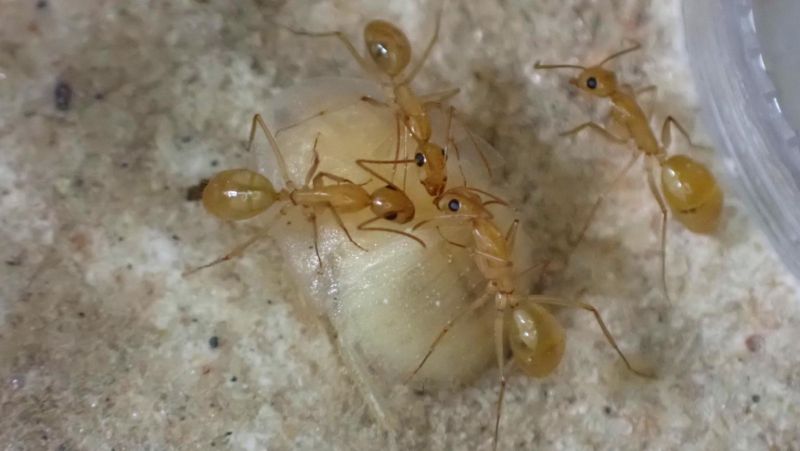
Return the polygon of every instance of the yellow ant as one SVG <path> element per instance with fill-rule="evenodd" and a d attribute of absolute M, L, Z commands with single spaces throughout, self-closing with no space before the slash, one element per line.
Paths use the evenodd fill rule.
<path fill-rule="evenodd" d="M 643 92 L 656 90 L 656 86 L 650 86 L 635 92 L 630 86 L 618 83 L 615 72 L 601 67 L 606 63 L 620 56 L 639 49 L 641 44 L 637 44 L 610 55 L 596 65 L 586 66 L 567 64 L 535 64 L 535 69 L 573 68 L 581 71 L 578 77 L 571 79 L 570 83 L 593 96 L 609 99 L 612 105 L 609 126 L 618 131 L 616 135 L 596 122 L 587 122 L 562 133 L 561 136 L 573 135 L 586 128 L 597 132 L 610 141 L 621 144 L 633 140 L 638 150 L 602 193 L 592 208 L 586 223 L 580 232 L 576 244 L 581 240 L 605 196 L 612 191 L 638 159 L 641 154 L 645 155 L 648 186 L 661 210 L 661 277 L 665 296 L 669 300 L 666 278 L 666 238 L 667 204 L 677 220 L 693 233 L 710 234 L 717 228 L 723 205 L 723 194 L 713 174 L 701 163 L 685 155 L 667 156 L 667 150 L 671 144 L 671 125 L 675 126 L 692 147 L 698 147 L 691 140 L 685 128 L 671 115 L 666 118 L 661 129 L 661 140 L 659 144 L 649 123 L 648 117 L 635 97 Z M 657 186 L 655 172 L 657 166 L 661 167 L 660 192 Z"/>
<path fill-rule="evenodd" d="M 565 332 L 554 316 L 543 305 L 577 308 L 592 312 L 605 337 L 621 358 L 629 370 L 638 375 L 649 378 L 653 375 L 634 368 L 622 352 L 595 307 L 586 303 L 569 301 L 546 295 L 523 295 L 516 294 L 514 265 L 512 254 L 519 221 L 515 219 L 504 235 L 495 223 L 493 215 L 486 207 L 491 204 L 506 204 L 500 199 L 488 193 L 464 186 L 449 189 L 435 199 L 435 204 L 443 215 L 419 222 L 414 226 L 413 231 L 430 222 L 443 220 L 465 222 L 472 231 L 472 244 L 468 245 L 447 241 L 452 245 L 469 249 L 479 270 L 488 282 L 485 293 L 447 322 L 431 344 L 426 354 L 408 378 L 412 379 L 423 366 L 448 331 L 459 318 L 480 308 L 493 296 L 496 312 L 494 322 L 494 337 L 500 384 L 493 443 L 497 448 L 502 403 L 506 386 L 504 344 L 507 337 L 511 349 L 513 362 L 529 376 L 538 378 L 549 375 L 560 364 L 565 348 Z M 487 195 L 491 199 L 485 202 L 480 194 Z"/>
<path fill-rule="evenodd" d="M 214 175 L 203 190 L 202 203 L 207 211 L 218 218 L 226 220 L 243 220 L 252 218 L 267 210 L 277 202 L 289 202 L 294 206 L 301 206 L 310 209 L 308 216 L 314 226 L 314 246 L 320 268 L 323 264 L 318 248 L 317 209 L 324 208 L 330 210 L 336 221 L 351 243 L 361 249 L 366 250 L 353 239 L 341 218 L 339 213 L 351 213 L 370 208 L 374 216 L 358 225 L 357 229 L 363 231 L 379 231 L 398 234 L 414 240 L 425 248 L 425 243 L 419 238 L 409 233 L 389 228 L 370 226 L 374 222 L 383 219 L 398 224 L 405 224 L 414 219 L 415 208 L 408 196 L 394 184 L 362 163 L 358 162 L 361 168 L 387 184 L 369 194 L 362 185 L 354 183 L 347 179 L 325 172 L 318 172 L 319 156 L 317 149 L 319 135 L 315 138 L 313 150 L 314 159 L 306 174 L 304 186 L 297 187 L 291 180 L 286 164 L 276 140 L 260 115 L 256 114 L 253 118 L 248 146 L 248 150 L 252 147 L 257 127 L 263 130 L 276 156 L 280 171 L 286 183 L 286 188 L 276 191 L 271 181 L 261 174 L 247 169 L 234 169 L 222 171 Z M 187 272 L 192 273 L 240 255 L 248 247 L 266 235 L 266 231 L 252 237 L 221 258 Z M 333 181 L 335 185 L 325 185 L 325 179 Z"/>
<path fill-rule="evenodd" d="M 447 116 L 445 131 L 447 146 L 443 148 L 431 142 L 420 142 L 418 149 L 413 159 L 377 160 L 356 160 L 363 168 L 365 164 L 416 164 L 420 169 L 420 181 L 423 186 L 430 195 L 435 197 L 444 192 L 448 181 L 447 170 L 447 155 L 450 145 L 457 150 L 457 146 L 450 133 L 454 109 L 451 107 Z M 475 149 L 479 148 L 477 143 L 475 143 Z M 462 179 L 464 177 L 462 168 Z"/>
<path fill-rule="evenodd" d="M 428 111 L 430 107 L 441 107 L 442 103 L 459 93 L 457 88 L 418 97 L 412 89 L 410 84 L 427 59 L 439 35 L 442 12 L 441 8 L 437 13 L 434 32 L 419 61 L 403 76 L 411 61 L 411 44 L 402 30 L 385 20 L 372 20 L 365 26 L 363 35 L 368 57 L 374 65 L 360 55 L 348 37 L 342 31 L 322 32 L 312 32 L 283 26 L 295 34 L 313 37 L 337 37 L 363 69 L 380 80 L 390 100 L 388 104 L 367 96 L 362 96 L 359 100 L 370 104 L 394 109 L 396 126 L 396 147 L 394 160 L 380 161 L 396 165 L 413 163 L 421 168 L 420 180 L 430 196 L 438 196 L 444 191 L 447 181 L 446 163 L 447 153 L 441 146 L 431 142 L 432 127 Z M 401 132 L 401 122 L 418 144 L 414 159 L 400 158 L 401 137 L 404 143 L 406 134 Z M 333 110 L 323 110 L 307 118 L 276 131 L 276 135 L 307 120 L 327 114 Z M 488 161 L 470 132 L 471 138 L 490 176 L 491 170 Z M 448 124 L 452 119 L 454 108 L 449 107 Z M 458 147 L 453 145 L 458 160 L 460 160 Z M 452 138 L 448 136 L 448 144 Z"/>

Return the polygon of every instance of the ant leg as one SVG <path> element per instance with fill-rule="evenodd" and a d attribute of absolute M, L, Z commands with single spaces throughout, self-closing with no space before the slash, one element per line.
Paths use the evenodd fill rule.
<path fill-rule="evenodd" d="M 640 95 L 646 92 L 651 92 L 656 93 L 658 89 L 656 85 L 649 85 L 642 88 L 635 90 L 634 94 L 638 97 Z"/>
<path fill-rule="evenodd" d="M 397 173 L 397 165 L 407 160 L 411 162 L 408 158 L 408 149 L 407 140 L 408 134 L 407 130 L 410 130 L 403 120 L 400 112 L 395 111 L 396 138 L 395 151 L 392 170 L 391 182 L 381 177 L 382 180 L 386 181 L 389 185 L 394 185 L 395 178 Z M 405 190 L 408 170 L 406 165 L 403 172 L 403 190 Z M 401 146 L 403 150 L 403 157 L 400 156 Z M 362 165 L 365 170 L 371 171 Z"/>
<path fill-rule="evenodd" d="M 506 380 L 504 376 L 501 380 L 501 384 L 499 396 L 496 411 L 496 421 L 493 442 L 493 451 L 496 451 L 498 446 L 500 421 L 502 411 L 502 407 L 504 399 L 504 395 L 506 387 Z M 508 363 L 509 368 L 513 366 L 513 360 Z"/>
<path fill-rule="evenodd" d="M 486 253 L 476 249 L 473 252 L 474 254 L 502 264 L 504 266 L 509 267 L 513 265 L 513 262 L 498 256 Z"/>
<path fill-rule="evenodd" d="M 416 162 L 410 159 L 394 160 L 375 160 L 357 159 L 356 164 L 366 171 L 375 176 L 375 177 L 391 186 L 396 186 L 390 181 L 382 176 L 373 169 L 368 167 L 367 164 L 407 164 Z"/>
<path fill-rule="evenodd" d="M 648 118 L 652 115 L 653 109 L 655 105 L 655 102 L 658 89 L 656 85 L 648 85 L 648 86 L 638 89 L 634 91 L 634 95 L 638 100 L 638 97 L 645 93 L 651 93 L 654 95 L 651 99 L 650 104 L 645 113 Z"/>
<path fill-rule="evenodd" d="M 630 371 L 642 377 L 649 378 L 656 377 L 649 371 L 639 370 L 632 366 L 628 359 L 621 350 L 606 325 L 597 309 L 593 306 L 589 304 L 581 302 L 569 301 L 555 297 L 540 295 L 529 295 L 526 300 L 542 305 L 552 305 L 556 306 L 580 309 L 591 312 L 594 316 L 606 339 L 623 361 Z"/>
<path fill-rule="evenodd" d="M 181 275 L 184 277 L 190 276 L 199 271 L 216 265 L 223 262 L 242 256 L 246 249 L 255 243 L 268 235 L 268 229 L 264 229 L 244 242 L 239 244 L 223 256 L 216 259 L 208 263 L 186 271 Z"/>
<path fill-rule="evenodd" d="M 421 369 L 432 354 L 436 347 L 454 324 L 467 313 L 470 313 L 475 311 L 484 305 L 491 295 L 491 292 L 487 291 L 473 302 L 465 309 L 459 312 L 446 323 L 429 347 L 425 355 L 418 365 L 406 379 L 403 383 L 408 383 L 419 371 Z"/>
<path fill-rule="evenodd" d="M 450 123 L 453 117 L 456 120 L 460 121 L 455 113 L 455 108 L 450 105 L 448 113 L 446 140 L 446 144 L 445 149 L 447 154 L 451 145 L 455 151 L 459 166 L 460 173 L 466 184 L 466 179 L 460 161 L 460 150 L 452 136 Z M 487 171 L 488 176 L 492 179 L 493 173 L 489 161 L 482 149 L 475 136 L 467 127 L 463 128 L 479 156 Z M 442 106 L 440 102 L 444 100 L 444 99 L 434 102 L 430 101 L 425 103 L 425 107 L 435 106 L 441 110 Z M 458 93 L 458 88 L 451 93 L 454 95 Z"/>
<path fill-rule="evenodd" d="M 468 249 L 469 247 L 470 246 L 460 243 L 451 240 L 446 237 L 438 226 L 437 225 L 436 229 L 442 239 L 449 244 L 463 249 Z"/>
<path fill-rule="evenodd" d="M 397 450 L 395 435 L 400 428 L 397 417 L 386 411 L 385 406 L 387 402 L 382 390 L 375 388 L 375 382 L 384 383 L 374 378 L 374 370 L 365 363 L 362 355 L 348 345 L 341 335 L 336 332 L 330 318 L 319 318 L 331 343 L 334 343 L 341 359 L 353 379 L 355 387 L 363 398 L 377 420 L 387 434 L 389 443 L 387 449 L 392 451 Z"/>
<path fill-rule="evenodd" d="M 395 162 L 392 167 L 392 172 L 391 183 L 393 183 L 395 178 L 397 169 L 397 165 L 396 161 L 400 159 L 400 139 L 402 126 L 401 125 L 401 120 L 398 114 L 395 114 L 395 127 L 396 131 L 395 138 L 395 151 L 394 158 Z M 404 153 L 406 153 L 406 149 L 404 149 Z M 407 155 L 404 155 L 405 158 Z"/>
<path fill-rule="evenodd" d="M 320 136 L 320 133 L 318 133 L 315 138 L 312 150 L 314 157 L 311 165 L 308 170 L 305 178 L 305 182 L 304 186 L 309 186 L 312 180 L 312 178 L 316 172 L 318 168 L 320 160 L 319 155 L 317 148 L 318 140 Z"/>
<path fill-rule="evenodd" d="M 534 292 L 541 292 L 544 290 L 545 278 L 549 273 L 550 265 L 553 263 L 553 259 L 547 259 L 543 261 L 527 268 L 514 274 L 515 280 L 524 274 L 535 269 L 540 269 L 536 282 L 532 285 Z M 561 268 L 557 268 L 553 271 L 562 271 L 566 268 L 566 263 Z"/>
<path fill-rule="evenodd" d="M 389 105 L 368 96 L 362 96 L 355 100 L 351 101 L 347 103 L 325 109 L 278 129 L 274 132 L 276 137 L 282 133 L 309 121 L 347 108 L 359 102 L 364 102 L 373 107 L 388 107 Z"/>
<path fill-rule="evenodd" d="M 351 243 L 360 249 L 366 252 L 367 250 L 356 242 L 352 237 L 349 232 L 339 214 L 331 205 L 327 205 L 333 214 L 337 223 L 344 232 L 347 237 Z"/>
<path fill-rule="evenodd" d="M 434 32 L 430 40 L 426 46 L 419 61 L 417 63 L 401 83 L 402 84 L 407 84 L 412 81 L 427 59 L 434 45 L 438 38 L 440 29 L 443 8 L 440 8 L 437 12 L 435 22 Z"/>
<path fill-rule="evenodd" d="M 427 248 L 423 240 L 417 237 L 412 234 L 402 231 L 389 228 L 379 227 L 366 227 L 370 224 L 383 218 L 377 216 L 367 220 L 358 225 L 356 229 L 363 231 L 380 231 L 384 232 L 397 234 L 414 240 L 418 243 L 424 248 Z"/>
<path fill-rule="evenodd" d="M 285 126 L 280 128 L 275 131 L 275 137 L 279 136 L 280 134 L 284 132 L 316 118 L 347 108 L 362 100 L 360 99 L 354 100 L 345 104 L 325 109 Z"/>
<path fill-rule="evenodd" d="M 505 358 L 504 345 L 505 339 L 504 332 L 505 314 L 507 305 L 507 298 L 504 296 L 496 301 L 496 309 L 494 322 L 495 348 L 499 373 L 500 390 L 497 404 L 496 417 L 493 442 L 493 449 L 496 451 L 499 434 L 499 429 L 502 407 L 506 385 L 506 379 L 504 370 Z"/>
<path fill-rule="evenodd" d="M 519 219 L 515 219 L 509 227 L 505 237 L 506 242 L 509 248 L 513 249 L 515 241 L 518 228 L 520 223 Z"/>
<path fill-rule="evenodd" d="M 541 267 L 541 272 L 539 275 L 539 281 L 536 283 L 539 284 L 547 271 L 548 268 L 551 263 L 549 259 L 529 267 L 513 275 L 517 278 L 528 272 Z M 515 242 L 520 221 L 516 218 L 509 227 L 505 239 L 509 248 L 513 249 Z"/>
<path fill-rule="evenodd" d="M 532 271 L 536 269 L 541 268 L 542 272 L 546 271 L 549 266 L 552 262 L 552 260 L 548 259 L 533 265 L 525 269 L 514 274 L 514 277 L 517 278 L 528 272 Z"/>
<path fill-rule="evenodd" d="M 440 107 L 442 103 L 457 95 L 460 91 L 460 88 L 452 88 L 445 90 L 431 93 L 419 96 L 419 100 L 423 105 L 425 107 L 433 106 Z"/>
<path fill-rule="evenodd" d="M 647 179 L 650 190 L 657 202 L 660 208 L 662 216 L 661 227 L 661 277 L 664 294 L 668 302 L 672 303 L 667 285 L 666 270 L 666 240 L 667 208 L 663 199 L 656 185 L 654 172 L 655 167 L 658 163 L 653 156 L 648 156 L 647 161 Z"/>
<path fill-rule="evenodd" d="M 607 131 L 617 138 L 623 140 L 627 141 L 631 139 L 631 134 L 626 124 L 627 119 L 623 113 L 615 109 L 612 109 L 605 120 L 603 125 Z"/>
<path fill-rule="evenodd" d="M 672 116 L 670 115 L 665 120 L 662 126 L 661 137 L 662 145 L 665 150 L 671 145 L 671 133 L 670 124 L 674 125 L 685 138 L 691 147 L 695 148 L 708 150 L 708 147 L 695 144 L 691 139 L 685 128 Z"/>
<path fill-rule="evenodd" d="M 485 167 L 486 167 L 488 176 L 491 178 L 493 177 L 493 173 L 490 164 L 479 143 L 474 134 L 470 130 L 465 128 L 467 134 L 474 147 L 477 151 Z"/>
<path fill-rule="evenodd" d="M 275 138 L 260 114 L 257 113 L 253 116 L 247 149 L 248 153 L 251 149 L 255 136 L 257 126 L 260 127 L 267 138 L 276 156 L 282 175 L 287 186 L 291 186 L 292 183 L 286 163 Z"/>
<path fill-rule="evenodd" d="M 616 189 L 617 186 L 638 159 L 640 155 L 639 151 L 634 151 L 632 157 L 619 173 L 617 173 L 610 183 L 606 187 L 600 195 L 592 207 L 586 221 L 578 234 L 577 238 L 573 241 L 571 253 L 578 245 L 582 241 L 598 210 L 607 195 Z"/>
<path fill-rule="evenodd" d="M 325 178 L 332 180 L 338 184 L 344 183 L 351 184 L 355 184 L 350 180 L 324 171 L 317 173 L 313 180 L 313 184 L 314 188 L 323 186 L 322 180 Z"/>
<path fill-rule="evenodd" d="M 404 159 L 408 159 L 408 147 L 409 143 L 410 129 L 408 132 L 404 131 L 401 135 L 402 139 L 402 143 L 401 145 L 403 149 L 403 153 Z M 407 188 L 408 166 L 409 165 L 405 164 L 403 170 L 403 179 L 402 188 L 404 192 Z M 419 143 L 418 146 L 419 149 Z"/>
<path fill-rule="evenodd" d="M 294 34 L 311 37 L 336 37 L 346 48 L 352 56 L 365 71 L 370 74 L 375 75 L 375 69 L 370 65 L 367 62 L 358 52 L 355 47 L 346 35 L 342 31 L 320 32 L 314 32 L 297 29 L 284 25 L 279 25 Z"/>
<path fill-rule="evenodd" d="M 313 226 L 314 232 L 314 248 L 316 256 L 318 260 L 319 268 L 321 270 L 323 265 L 321 257 L 319 251 L 319 234 L 317 217 L 316 212 L 312 211 L 309 216 Z"/>
<path fill-rule="evenodd" d="M 376 107 L 390 107 L 389 103 L 383 102 L 381 101 L 369 96 L 364 95 L 359 98 L 359 101 L 364 102 L 371 106 Z"/>
<path fill-rule="evenodd" d="M 478 217 L 477 215 L 465 214 L 446 214 L 429 218 L 421 221 L 416 224 L 412 227 L 412 230 L 416 230 L 429 223 L 440 221 L 450 221 L 462 219 L 465 220 L 470 220 L 474 219 Z"/>
<path fill-rule="evenodd" d="M 627 140 L 616 136 L 604 128 L 600 125 L 594 122 L 588 122 L 581 124 L 574 128 L 566 131 L 559 134 L 559 136 L 564 136 L 573 135 L 578 133 L 582 130 L 588 128 L 597 132 L 610 141 L 622 144 L 628 141 Z"/>
<path fill-rule="evenodd" d="M 276 137 L 283 133 L 309 121 L 350 107 L 354 105 L 358 102 L 363 102 L 370 106 L 377 107 L 389 107 L 387 104 L 368 96 L 362 96 L 357 99 L 347 103 L 324 109 L 304 118 L 275 130 L 275 135 Z"/>
<path fill-rule="evenodd" d="M 452 137 L 452 121 L 455 110 L 454 106 L 450 106 L 448 110 L 446 122 L 445 133 L 445 155 L 448 156 L 449 154 L 449 149 L 451 145 L 455 151 L 456 157 L 458 164 L 459 171 L 461 175 L 464 186 L 468 185 L 467 184 L 466 179 L 461 162 L 459 149 Z"/>

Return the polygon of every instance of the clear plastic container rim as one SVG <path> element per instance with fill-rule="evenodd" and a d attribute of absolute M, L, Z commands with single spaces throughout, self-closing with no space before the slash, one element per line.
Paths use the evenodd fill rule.
<path fill-rule="evenodd" d="M 683 0 L 683 15 L 687 48 L 695 81 L 702 105 L 703 119 L 722 158 L 727 174 L 728 185 L 737 189 L 759 221 L 776 250 L 795 277 L 800 279 L 800 160 L 800 140 L 782 113 L 776 89 L 766 71 L 761 47 L 758 39 L 751 0 Z"/>

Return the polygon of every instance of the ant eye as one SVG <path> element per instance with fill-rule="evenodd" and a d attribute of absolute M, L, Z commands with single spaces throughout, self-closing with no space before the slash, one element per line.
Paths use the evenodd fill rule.
<path fill-rule="evenodd" d="M 448 207 L 451 211 L 456 212 L 459 210 L 461 205 L 458 199 L 453 199 L 449 201 L 448 206 Z"/>
<path fill-rule="evenodd" d="M 384 217 L 384 219 L 391 221 L 395 220 L 396 219 L 398 215 L 397 212 L 388 212 Z"/>
<path fill-rule="evenodd" d="M 426 163 L 426 159 L 423 153 L 416 153 L 415 156 L 415 161 L 416 165 L 420 167 L 424 165 Z"/>
<path fill-rule="evenodd" d="M 586 80 L 586 84 L 589 89 L 596 89 L 598 84 L 597 79 L 594 77 L 590 77 Z"/>
<path fill-rule="evenodd" d="M 371 52 L 374 57 L 379 58 L 385 58 L 389 52 L 385 44 L 381 42 L 376 42 L 372 47 Z"/>

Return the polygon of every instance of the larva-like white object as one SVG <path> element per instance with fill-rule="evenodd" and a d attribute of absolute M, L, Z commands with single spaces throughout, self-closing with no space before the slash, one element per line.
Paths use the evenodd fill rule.
<path fill-rule="evenodd" d="M 349 242 L 328 211 L 319 214 L 319 250 L 324 264 L 320 271 L 313 247 L 313 229 L 296 208 L 278 218 L 272 233 L 285 259 L 287 269 L 305 302 L 320 316 L 330 321 L 343 356 L 375 406 L 379 406 L 391 387 L 403 381 L 418 364 L 443 326 L 485 289 L 485 282 L 468 251 L 444 242 L 442 234 L 452 241 L 468 243 L 470 231 L 464 226 L 441 222 L 441 235 L 434 225 L 412 232 L 426 242 L 427 249 L 409 238 L 385 232 L 357 232 L 356 225 L 371 217 L 370 211 L 341 215 L 353 238 L 369 251 L 362 251 Z M 382 185 L 354 163 L 359 159 L 393 160 L 397 133 L 393 110 L 359 100 L 364 94 L 380 98 L 379 86 L 365 80 L 323 79 L 289 89 L 269 103 L 271 110 L 264 115 L 274 133 L 291 124 L 299 124 L 277 133 L 277 139 L 294 182 L 301 186 L 312 160 L 312 145 L 317 137 L 321 170 L 361 183 L 373 178 L 365 187 L 369 193 Z M 472 381 L 494 360 L 491 304 L 487 308 L 459 320 L 412 381 L 426 387 L 459 385 Z M 413 224 L 440 214 L 418 179 L 418 169 L 414 164 L 399 165 L 393 182 L 403 188 L 403 173 L 407 171 L 405 190 L 417 209 L 415 219 L 403 230 L 410 233 Z M 487 171 L 463 129 L 455 129 L 455 139 L 461 150 L 461 163 L 469 185 L 501 194 L 487 184 Z M 259 156 L 259 171 L 280 186 L 281 174 L 266 141 L 261 135 L 255 148 Z M 448 160 L 448 187 L 463 183 L 452 148 Z M 439 112 L 434 122 L 434 142 L 444 143 L 444 115 Z M 509 208 L 498 207 L 499 224 L 511 224 Z M 499 158 L 487 144 L 478 140 L 486 156 L 496 162 Z M 413 158 L 416 143 L 408 138 L 408 158 Z M 392 165 L 377 168 L 387 178 L 392 176 Z M 530 259 L 523 251 L 517 260 L 523 268 Z M 382 220 L 380 226 L 399 227 Z M 523 236 L 516 248 L 525 249 Z"/>

